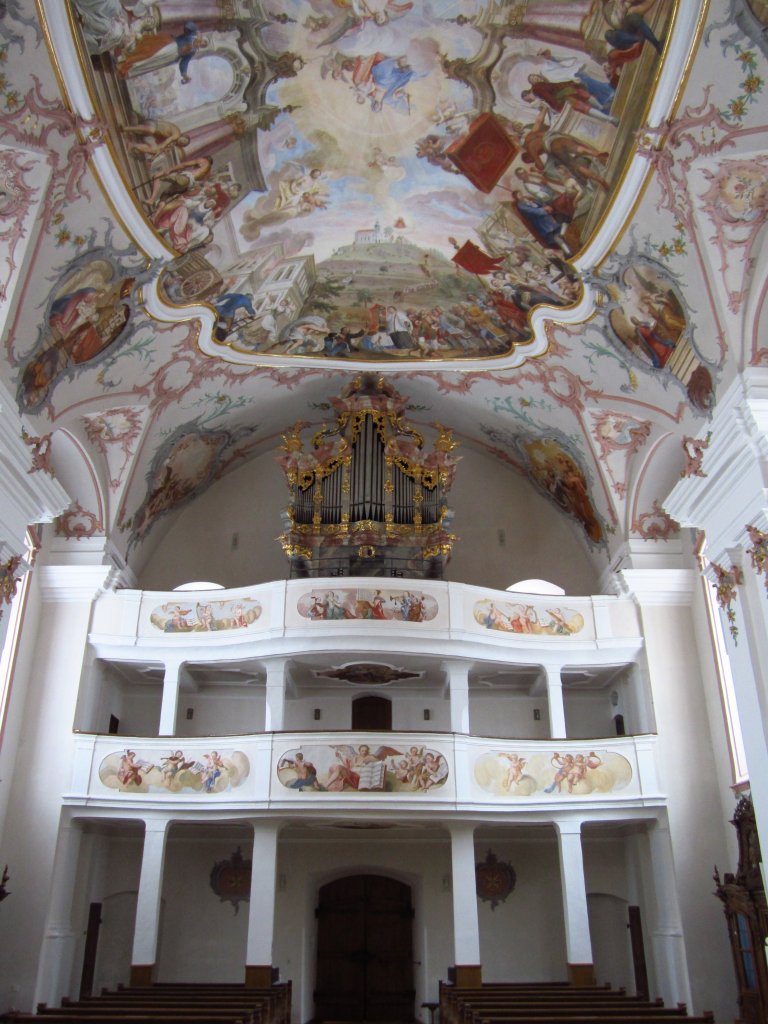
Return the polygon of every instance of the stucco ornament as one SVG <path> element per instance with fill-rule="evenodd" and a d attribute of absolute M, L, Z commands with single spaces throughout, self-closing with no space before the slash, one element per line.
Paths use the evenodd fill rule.
<path fill-rule="evenodd" d="M 739 631 L 736 622 L 736 612 L 731 606 L 737 595 L 736 588 L 744 583 L 742 570 L 737 566 L 733 566 L 729 570 L 715 563 L 711 563 L 716 576 L 717 581 L 715 585 L 718 604 L 725 613 L 729 623 L 729 630 L 736 644 Z"/>
<path fill-rule="evenodd" d="M 751 525 L 747 524 L 745 528 L 753 545 L 745 550 L 750 557 L 753 569 L 757 573 L 763 575 L 765 588 L 768 592 L 768 535 Z"/>

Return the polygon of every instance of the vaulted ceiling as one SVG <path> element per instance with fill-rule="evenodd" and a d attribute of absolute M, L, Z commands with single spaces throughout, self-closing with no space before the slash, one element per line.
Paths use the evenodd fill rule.
<path fill-rule="evenodd" d="M 768 198 L 764 88 L 768 7 L 762 0 L 675 3 L 670 0 L 225 0 L 38 0 L 8 0 L 0 8 L 0 226 L 8 258 L 0 266 L 3 381 L 19 403 L 38 469 L 53 469 L 75 503 L 57 526 L 64 538 L 106 536 L 138 573 L 179 512 L 245 463 L 266 458 L 297 419 L 315 428 L 329 418 L 329 401 L 360 371 L 382 373 L 409 399 L 408 417 L 429 434 L 439 422 L 455 431 L 466 465 L 497 466 L 511 491 L 530 487 L 558 510 L 598 571 L 620 558 L 628 543 L 670 544 L 679 532 L 660 504 L 690 461 L 683 439 L 705 432 L 708 417 L 739 369 L 766 360 L 760 339 L 766 280 L 763 229 Z"/>

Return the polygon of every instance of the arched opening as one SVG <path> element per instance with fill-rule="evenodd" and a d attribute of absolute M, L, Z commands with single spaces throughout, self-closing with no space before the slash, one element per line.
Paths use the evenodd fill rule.
<path fill-rule="evenodd" d="M 352 729 L 360 731 L 392 731 L 392 702 L 387 698 L 376 695 L 366 695 L 354 699 L 352 703 Z"/>
<path fill-rule="evenodd" d="M 377 875 L 354 875 L 340 878 L 321 887 L 316 912 L 318 922 L 315 1021 L 412 1021 L 414 1016 L 413 934 L 413 910 L 410 886 L 393 878 Z"/>

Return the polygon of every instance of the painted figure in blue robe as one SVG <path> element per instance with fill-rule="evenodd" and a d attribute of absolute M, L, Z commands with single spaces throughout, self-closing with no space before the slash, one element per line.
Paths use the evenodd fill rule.
<path fill-rule="evenodd" d="M 218 326 L 222 326 L 229 332 L 234 324 L 236 313 L 243 308 L 252 318 L 256 316 L 251 297 L 243 293 L 227 292 L 221 294 L 213 303 L 218 316 Z"/>
<path fill-rule="evenodd" d="M 410 81 L 416 78 L 424 77 L 424 74 L 415 72 L 404 57 L 388 57 L 378 52 L 372 56 L 356 58 L 353 66 L 352 81 L 357 93 L 357 102 L 364 103 L 367 96 L 371 101 L 372 112 L 380 112 L 385 104 L 403 113 L 410 114 L 410 106 L 406 87 Z"/>
<path fill-rule="evenodd" d="M 132 50 L 116 63 L 119 77 L 126 78 L 142 74 L 178 64 L 182 83 L 186 84 L 191 81 L 188 73 L 191 61 L 199 51 L 208 45 L 208 38 L 202 35 L 196 22 L 189 21 L 184 24 L 182 32 L 175 36 L 169 32 L 159 32 L 141 36 Z"/>

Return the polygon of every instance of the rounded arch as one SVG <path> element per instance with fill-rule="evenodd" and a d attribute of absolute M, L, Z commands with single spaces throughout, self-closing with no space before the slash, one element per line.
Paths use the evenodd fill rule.
<path fill-rule="evenodd" d="M 59 517 L 56 524 L 56 533 L 60 536 L 79 539 L 104 534 L 108 529 L 104 482 L 100 473 L 82 441 L 72 429 L 68 428 L 59 430 L 53 434 L 51 444 L 51 464 L 56 477 L 72 499 L 70 509 Z"/>

